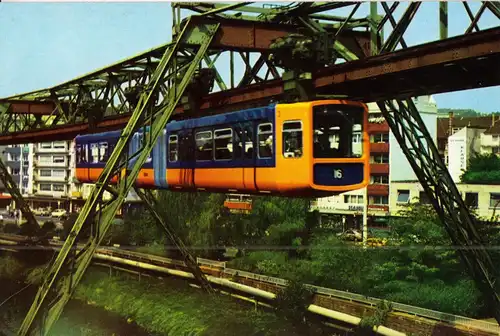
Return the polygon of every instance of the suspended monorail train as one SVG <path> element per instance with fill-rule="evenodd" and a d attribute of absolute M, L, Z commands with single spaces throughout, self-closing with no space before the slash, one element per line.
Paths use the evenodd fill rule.
<path fill-rule="evenodd" d="M 367 186 L 369 179 L 369 144 L 367 132 L 368 112 L 365 104 L 342 100 L 321 100 L 317 101 L 272 105 L 194 119 L 169 122 L 157 142 L 137 178 L 136 185 L 142 188 L 167 189 L 182 191 L 198 191 L 251 194 L 267 194 L 297 197 L 319 197 L 333 195 Z M 83 183 L 95 183 L 101 173 L 120 136 L 120 130 L 101 133 L 77 136 L 75 140 L 76 158 L 76 178 Z M 128 148 L 131 155 L 140 150 L 146 131 L 142 129 L 133 135 Z"/>

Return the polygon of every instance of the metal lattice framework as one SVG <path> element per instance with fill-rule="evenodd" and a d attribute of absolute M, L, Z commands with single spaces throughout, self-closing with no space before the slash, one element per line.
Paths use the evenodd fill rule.
<path fill-rule="evenodd" d="M 323 95 L 341 94 L 355 100 L 378 101 L 383 113 L 454 243 L 475 248 L 460 252 L 463 261 L 494 310 L 496 319 L 500 322 L 500 306 L 495 288 L 494 268 L 474 228 L 474 220 L 465 206 L 437 150 L 410 97 L 420 95 L 500 84 L 500 76 L 494 68 L 500 59 L 500 25 L 485 31 L 479 31 L 480 19 L 487 13 L 494 18 L 500 18 L 500 5 L 492 2 L 482 2 L 475 15 L 468 3 L 463 3 L 464 12 L 471 20 L 460 36 L 448 38 L 448 3 L 439 3 L 440 41 L 410 47 L 405 35 L 424 3 L 370 3 L 365 18 L 356 18 L 365 4 L 346 2 L 314 2 L 262 8 L 247 4 L 173 3 L 173 42 L 52 88 L 1 99 L 5 105 L 0 111 L 0 143 L 22 143 L 43 135 L 44 142 L 54 139 L 72 139 L 76 134 L 123 128 L 122 135 L 55 262 L 51 266 L 19 333 L 23 336 L 33 329 L 34 322 L 40 320 L 43 333 L 48 332 L 74 291 L 117 210 L 123 202 L 162 129 L 170 118 L 185 118 L 285 99 L 309 99 Z M 141 151 L 130 157 L 125 149 L 132 134 L 142 126 L 151 126 Z M 82 225 L 92 225 L 92 233 L 84 249 L 76 255 L 74 248 Z M 105 189 L 115 197 L 107 203 L 101 199 Z M 194 11 L 200 14 L 181 20 L 184 10 Z M 113 176 L 119 176 L 119 185 L 111 187 L 108 183 Z M 293 62 L 289 55 L 293 55 L 302 62 Z M 238 60 L 244 70 L 238 73 Z M 229 63 L 229 73 L 222 71 Z M 336 15 L 343 10 L 348 16 Z"/>

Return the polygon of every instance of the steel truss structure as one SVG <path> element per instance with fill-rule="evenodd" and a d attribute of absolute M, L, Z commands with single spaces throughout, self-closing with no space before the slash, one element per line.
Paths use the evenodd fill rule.
<path fill-rule="evenodd" d="M 39 323 L 40 332 L 46 333 L 57 319 L 75 289 L 118 209 L 133 186 L 139 170 L 147 158 L 159 134 L 171 116 L 178 119 L 268 103 L 273 100 L 294 100 L 313 99 L 319 96 L 343 95 L 352 99 L 377 102 L 454 243 L 475 248 L 460 252 L 463 261 L 494 310 L 496 319 L 500 322 L 499 304 L 495 286 L 494 269 L 475 229 L 474 219 L 465 206 L 417 110 L 409 97 L 413 96 L 500 84 L 500 76 L 489 66 L 500 61 L 500 27 L 479 31 L 480 18 L 486 13 L 500 19 L 500 6 L 492 2 L 482 2 L 475 15 L 467 3 L 462 4 L 471 21 L 460 37 L 448 38 L 448 3 L 439 4 L 440 41 L 409 47 L 404 35 L 424 3 L 408 3 L 398 19 L 395 14 L 402 7 L 400 3 L 370 3 L 367 17 L 354 19 L 363 4 L 346 2 L 314 2 L 262 8 L 245 4 L 173 3 L 173 37 L 170 43 L 49 89 L 8 97 L 0 101 L 6 104 L 0 112 L 0 143 L 26 143 L 43 136 L 44 141 L 73 138 L 76 134 L 123 128 L 122 135 L 55 262 L 50 267 L 18 334 L 25 335 L 35 329 L 35 321 Z M 141 150 L 130 157 L 125 149 L 132 134 L 145 125 L 150 127 Z M 77 253 L 75 249 L 83 225 L 92 226 L 91 235 L 82 251 Z M 225 79 L 218 63 L 225 57 L 229 66 L 229 76 Z M 151 194 L 138 191 L 149 207 L 154 208 Z M 181 20 L 184 10 L 194 11 L 200 14 Z M 103 202 L 102 195 L 106 189 L 114 196 L 112 200 Z M 347 17 L 331 14 L 350 7 Z M 238 59 L 244 70 L 239 76 L 235 63 Z M 115 175 L 119 181 L 115 187 L 107 184 Z M 159 213 L 156 218 L 166 226 Z M 187 249 L 184 256 L 190 260 Z M 377 13 L 381 6 L 383 15 Z"/>

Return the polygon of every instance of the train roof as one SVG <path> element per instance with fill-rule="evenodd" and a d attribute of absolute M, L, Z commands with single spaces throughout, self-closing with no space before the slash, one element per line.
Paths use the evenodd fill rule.
<path fill-rule="evenodd" d="M 199 118 L 176 121 L 172 121 L 167 124 L 167 131 L 175 131 L 187 128 L 194 128 L 209 127 L 215 125 L 228 124 L 250 120 L 270 118 L 274 118 L 274 112 L 276 104 L 270 104 L 270 105 L 263 107 L 252 108 L 244 110 L 211 116 L 207 116 Z M 103 141 L 112 138 L 116 138 L 120 136 L 122 131 L 112 131 L 93 134 L 77 135 L 75 139 L 77 141 Z M 138 130 L 141 132 L 142 128 Z"/>
<path fill-rule="evenodd" d="M 275 104 L 272 104 L 267 106 L 254 108 L 233 112 L 211 116 L 202 117 L 200 118 L 177 121 L 172 122 L 167 124 L 167 131 L 175 131 L 187 128 L 194 128 L 209 127 L 215 125 L 228 124 L 250 120 L 261 119 L 268 118 L 274 116 Z"/>
<path fill-rule="evenodd" d="M 87 141 L 91 140 L 93 141 L 106 140 L 111 137 L 119 137 L 121 133 L 121 131 L 107 131 L 109 132 L 105 132 L 93 134 L 77 135 L 75 139 L 75 140 L 80 141 Z"/>

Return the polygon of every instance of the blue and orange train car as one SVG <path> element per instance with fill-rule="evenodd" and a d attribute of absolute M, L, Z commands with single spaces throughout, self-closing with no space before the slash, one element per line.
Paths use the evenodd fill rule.
<path fill-rule="evenodd" d="M 212 192 L 279 195 L 296 197 L 327 196 L 361 188 L 367 185 L 369 180 L 369 144 L 367 132 L 367 108 L 365 104 L 342 100 L 322 100 L 316 101 L 272 105 L 194 119 L 169 122 L 157 142 L 147 161 L 143 166 L 135 183 L 143 188 L 168 189 L 182 191 L 207 191 Z M 76 156 L 76 178 L 83 183 L 92 183 L 96 181 L 119 138 L 120 130 L 95 134 L 77 136 L 75 140 Z M 133 155 L 141 146 L 144 134 L 142 130 L 135 133 L 129 144 L 129 154 Z"/>

